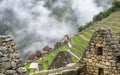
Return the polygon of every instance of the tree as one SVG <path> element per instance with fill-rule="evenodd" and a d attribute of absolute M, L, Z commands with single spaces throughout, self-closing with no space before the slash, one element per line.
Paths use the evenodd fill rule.
<path fill-rule="evenodd" d="M 112 5 L 115 7 L 119 8 L 120 6 L 120 1 L 118 0 L 113 0 Z"/>

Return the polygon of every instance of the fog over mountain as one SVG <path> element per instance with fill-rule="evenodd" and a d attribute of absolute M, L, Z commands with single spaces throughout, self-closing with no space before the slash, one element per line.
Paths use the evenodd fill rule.
<path fill-rule="evenodd" d="M 76 33 L 77 31 L 78 26 L 83 25 L 88 22 L 92 20 L 93 16 L 102 11 L 106 9 L 111 6 L 111 4 L 112 0 L 71 0 L 0 0 L 0 33 L 1 35 L 6 34 L 12 34 L 14 37 L 18 48 L 21 53 L 21 54 L 25 54 L 29 52 L 32 52 L 36 50 L 41 50 L 45 45 L 49 45 L 52 47 L 54 43 L 58 41 L 66 34 L 67 34 L 70 36 Z"/>

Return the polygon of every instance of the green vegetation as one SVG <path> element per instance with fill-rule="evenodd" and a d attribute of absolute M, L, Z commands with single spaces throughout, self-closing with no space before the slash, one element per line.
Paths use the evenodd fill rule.
<path fill-rule="evenodd" d="M 78 62 L 79 60 L 75 57 L 72 55 L 71 56 L 73 62 Z"/>
<path fill-rule="evenodd" d="M 69 48 L 67 44 L 68 43 L 56 43 L 60 45 L 55 48 L 53 49 L 55 50 L 53 50 L 47 55 L 42 58 L 38 59 L 37 61 L 39 65 L 39 70 L 47 70 L 50 64 L 52 63 L 53 59 L 59 51 L 64 50 L 68 50 Z M 74 46 L 70 49 L 81 55 L 83 50 L 81 50 L 87 46 L 81 42 L 83 41 L 80 41 L 80 36 L 78 35 L 71 37 L 71 40 L 73 45 Z M 71 57 L 73 61 L 74 62 L 78 62 L 79 61 L 75 56 L 71 55 Z M 27 63 L 25 67 L 29 72 L 30 74 L 31 73 L 31 69 L 30 71 L 28 69 L 28 68 L 30 64 L 31 63 Z M 83 38 L 83 40 L 84 40 L 84 39 Z M 32 71 L 33 71 L 33 70 L 32 69 Z"/>
<path fill-rule="evenodd" d="M 120 1 L 118 0 L 113 0 L 112 5 L 112 7 L 104 11 L 99 13 L 99 14 L 94 16 L 93 21 L 93 22 L 90 22 L 83 26 L 81 26 L 78 28 L 78 32 L 82 32 L 80 31 L 84 30 L 89 27 L 93 25 L 94 23 L 94 22 L 99 21 L 103 20 L 102 19 L 107 17 L 114 12 L 119 11 L 120 11 Z"/>
<path fill-rule="evenodd" d="M 30 73 L 34 73 L 35 71 L 35 69 L 30 69 L 29 71 Z"/>
<path fill-rule="evenodd" d="M 25 68 L 28 72 L 30 72 L 28 68 L 29 68 L 30 64 L 31 63 L 26 63 Z"/>
<path fill-rule="evenodd" d="M 90 21 L 90 22 L 83 26 L 81 26 L 78 28 L 78 32 L 82 32 L 80 31 L 84 30 L 89 27 L 93 25 L 94 23 Z"/>
<path fill-rule="evenodd" d="M 120 18 L 117 17 L 120 17 L 120 12 L 116 12 L 112 14 L 108 17 L 99 22 L 98 22 L 87 28 L 81 32 L 71 37 L 71 41 L 73 45 L 74 46 L 70 49 L 72 50 L 79 54 L 80 56 L 87 47 L 88 45 L 88 43 L 94 32 L 96 28 L 104 27 L 107 28 L 105 27 L 110 27 L 113 32 L 120 33 L 120 28 L 119 30 L 120 26 L 120 21 L 119 23 Z M 68 50 L 69 49 L 67 44 L 63 44 L 65 45 L 62 45 L 58 48 L 54 48 L 56 49 L 52 51 L 42 59 L 39 59 L 38 62 L 40 64 L 44 63 L 43 64 L 43 69 L 41 69 L 39 70 L 48 69 L 48 65 L 49 66 L 47 62 L 44 61 L 49 61 L 49 64 L 51 64 L 51 63 L 53 59 L 52 59 L 54 54 L 54 56 L 61 50 Z M 75 58 L 72 54 L 71 57 L 74 62 L 78 62 L 79 61 L 76 57 Z"/>
<path fill-rule="evenodd" d="M 39 68 L 41 70 L 47 70 L 49 65 L 50 65 L 53 59 L 53 57 L 55 57 L 58 52 L 62 50 L 67 50 L 68 48 L 67 44 L 63 44 L 65 45 L 60 45 L 62 46 L 58 48 L 54 50 L 53 50 L 47 55 L 42 58 L 37 60 L 39 65 L 40 65 Z M 28 71 L 29 64 L 31 63 L 27 63 L 25 67 Z"/>
<path fill-rule="evenodd" d="M 108 9 L 105 11 L 99 13 L 98 15 L 94 16 L 93 20 L 94 22 L 102 20 L 102 19 L 107 17 L 112 13 L 118 11 L 120 11 L 120 1 L 116 0 L 113 0 L 112 7 Z"/>
<path fill-rule="evenodd" d="M 82 51 L 79 49 L 75 47 L 73 47 L 70 49 L 80 54 L 82 54 Z"/>
<path fill-rule="evenodd" d="M 82 27 L 81 29 L 80 27 L 80 32 L 77 34 L 71 37 L 71 41 L 73 46 L 72 46 L 71 50 L 79 54 L 80 56 L 86 48 L 87 48 L 89 40 L 90 40 L 93 34 L 96 29 L 102 27 L 106 28 L 109 27 L 112 31 L 113 32 L 114 32 L 120 35 L 120 21 L 119 23 L 120 19 L 120 11 L 116 11 L 118 12 L 111 12 L 111 16 L 109 13 L 109 17 L 107 14 L 108 17 L 104 18 L 106 17 L 103 18 L 105 19 L 101 18 L 101 21 L 97 22 L 91 22 L 87 23 L 87 25 Z M 58 46 L 47 55 L 41 59 L 37 60 L 40 66 L 41 64 L 40 68 L 39 66 L 40 70 L 44 70 L 49 68 L 48 67 L 51 63 L 53 59 L 54 55 L 55 57 L 57 53 L 62 50 L 68 50 L 69 48 L 67 44 L 68 43 L 62 43 Z M 78 62 L 79 61 L 76 57 L 75 58 L 72 54 L 71 57 L 74 62 Z M 112 4 L 117 6 L 116 7 L 120 6 L 118 5 L 120 4 L 114 3 Z M 29 68 L 28 67 L 30 63 L 26 64 L 25 68 Z"/>
<path fill-rule="evenodd" d="M 118 0 L 113 0 L 112 5 L 117 8 L 120 8 L 120 1 Z"/>

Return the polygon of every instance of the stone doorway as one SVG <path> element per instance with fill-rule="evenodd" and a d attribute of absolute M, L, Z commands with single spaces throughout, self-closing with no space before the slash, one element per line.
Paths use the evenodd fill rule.
<path fill-rule="evenodd" d="M 104 69 L 102 68 L 98 68 L 98 75 L 104 75 Z"/>

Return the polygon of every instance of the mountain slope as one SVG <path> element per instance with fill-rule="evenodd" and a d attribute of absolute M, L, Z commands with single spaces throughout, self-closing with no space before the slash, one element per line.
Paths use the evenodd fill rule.
<path fill-rule="evenodd" d="M 106 28 L 110 28 L 112 31 L 113 32 L 119 35 L 120 35 L 120 11 L 112 13 L 109 17 L 105 18 L 100 21 L 95 22 L 93 26 L 91 26 L 88 28 L 71 37 L 71 41 L 73 45 L 72 48 L 69 49 L 71 50 L 78 54 L 79 55 L 83 56 L 82 55 L 82 54 L 86 48 L 87 48 L 88 44 L 89 41 L 92 36 L 92 35 L 96 29 L 103 27 Z M 38 62 L 40 64 L 42 64 L 42 69 L 41 67 L 40 65 L 40 70 L 48 69 L 48 67 L 51 63 L 53 59 L 52 59 L 59 51 L 64 50 L 68 50 L 69 48 L 67 44 L 63 44 L 62 46 L 54 50 L 44 57 L 42 58 L 44 59 L 39 59 Z M 78 62 L 78 59 L 72 55 L 71 56 L 74 62 Z M 48 61 L 48 63 L 45 62 Z"/>
<path fill-rule="evenodd" d="M 94 25 L 90 27 L 75 35 L 71 37 L 72 43 L 73 45 L 72 50 L 78 53 L 79 54 L 81 54 L 87 47 L 88 43 L 94 32 L 97 28 L 102 28 L 100 27 L 106 28 L 110 28 L 112 31 L 113 32 L 119 35 L 120 35 L 120 11 L 112 13 L 109 17 L 105 18 L 100 21 L 94 23 Z M 59 68 L 57 72 L 59 72 L 62 70 L 59 71 Z M 61 48 L 65 46 L 66 45 L 62 46 Z M 67 49 L 68 48 L 64 49 L 67 50 Z M 35 75 L 38 73 L 34 74 Z M 54 73 L 56 73 L 55 71 Z"/>

